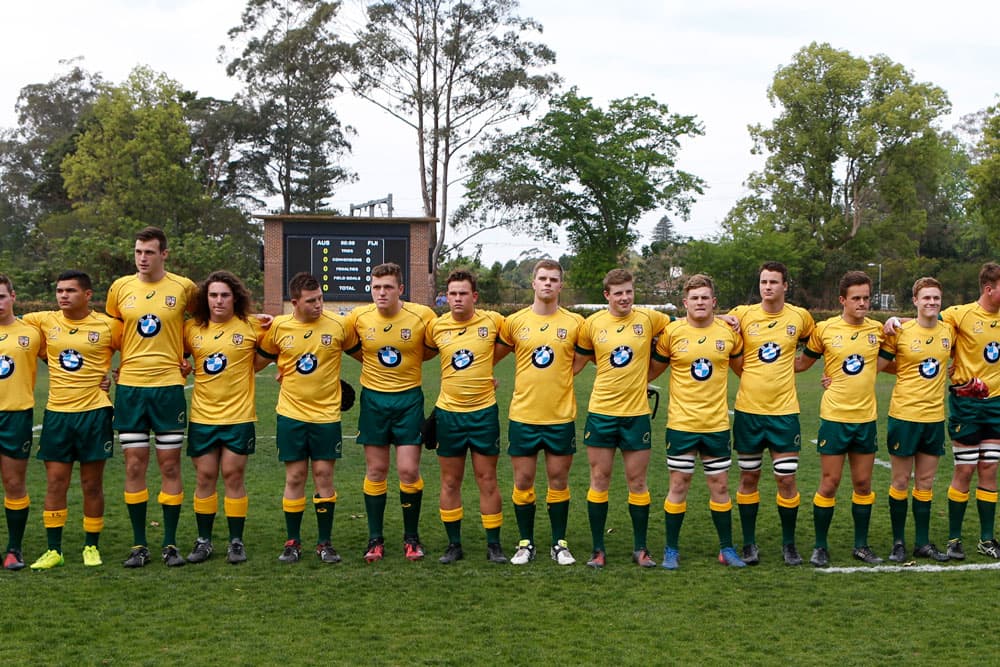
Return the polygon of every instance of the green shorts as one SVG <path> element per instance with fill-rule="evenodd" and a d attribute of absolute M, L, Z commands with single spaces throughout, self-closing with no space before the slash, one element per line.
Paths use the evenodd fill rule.
<path fill-rule="evenodd" d="M 703 433 L 681 431 L 667 428 L 666 433 L 666 450 L 668 456 L 678 456 L 693 452 L 699 453 L 701 457 L 710 459 L 731 457 L 730 434 L 728 430 L 719 432 Z"/>
<path fill-rule="evenodd" d="M 137 387 L 118 385 L 115 392 L 114 430 L 126 433 L 158 433 L 183 432 L 187 426 L 187 406 L 182 385 L 175 385 L 159 387 Z"/>
<path fill-rule="evenodd" d="M 585 425 L 584 444 L 589 447 L 608 448 L 619 448 L 623 451 L 634 451 L 651 449 L 651 428 L 649 415 L 621 417 L 589 413 Z"/>
<path fill-rule="evenodd" d="M 0 454 L 15 459 L 29 459 L 32 441 L 33 415 L 33 408 L 18 411 L 0 411 Z"/>
<path fill-rule="evenodd" d="M 761 415 L 735 411 L 733 425 L 733 447 L 739 454 L 759 454 L 768 449 L 778 453 L 795 453 L 801 450 L 801 432 L 798 414 L 778 415 Z"/>
<path fill-rule="evenodd" d="M 962 445 L 972 446 L 980 444 L 984 440 L 1000 440 L 1000 397 L 985 399 L 979 399 L 949 395 L 949 409 L 948 428 L 949 438 Z"/>
<path fill-rule="evenodd" d="M 216 449 L 223 447 L 238 455 L 252 455 L 255 451 L 255 422 L 249 422 L 236 424 L 216 425 L 201 424 L 192 422 L 189 426 L 186 452 L 189 457 L 198 457 L 209 453 Z"/>
<path fill-rule="evenodd" d="M 422 428 L 424 417 L 424 400 L 422 388 L 417 387 L 399 392 L 384 392 L 363 388 L 361 393 L 358 443 L 366 446 L 419 445 L 422 439 Z"/>
<path fill-rule="evenodd" d="M 528 424 L 510 420 L 508 434 L 508 455 L 513 456 L 534 456 L 542 450 L 555 455 L 566 456 L 573 455 L 576 451 L 576 439 L 575 422 L 569 422 L 561 424 Z"/>
<path fill-rule="evenodd" d="M 342 458 L 342 435 L 341 422 L 321 423 L 304 422 L 278 414 L 277 419 L 277 448 L 279 461 L 286 462 L 309 460 L 333 460 Z"/>
<path fill-rule="evenodd" d="M 468 449 L 485 456 L 497 456 L 500 450 L 499 445 L 500 436 L 498 408 L 495 404 L 486 408 L 470 412 L 451 412 L 439 408 L 435 409 L 438 447 L 437 454 L 442 457 L 464 457 Z"/>
<path fill-rule="evenodd" d="M 821 417 L 817 443 L 817 452 L 822 455 L 841 455 L 849 453 L 874 454 L 877 450 L 877 421 L 862 423 L 844 423 L 825 420 Z"/>
<path fill-rule="evenodd" d="M 82 412 L 68 413 L 45 410 L 43 420 L 43 426 L 37 458 L 44 461 L 89 463 L 112 458 L 113 448 L 112 407 L 103 407 Z"/>
<path fill-rule="evenodd" d="M 944 421 L 924 423 L 902 420 L 889 416 L 887 422 L 887 449 L 892 456 L 911 457 L 918 453 L 940 457 L 944 455 L 945 430 Z"/>

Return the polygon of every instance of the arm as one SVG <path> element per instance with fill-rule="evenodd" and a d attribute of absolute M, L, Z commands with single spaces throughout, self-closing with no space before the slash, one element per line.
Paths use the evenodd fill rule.
<path fill-rule="evenodd" d="M 590 361 L 594 361 L 594 357 L 593 354 L 588 355 L 582 354 L 578 351 L 574 352 L 573 371 L 574 376 L 578 374 Z"/>
<path fill-rule="evenodd" d="M 796 356 L 794 369 L 796 373 L 803 372 L 807 370 L 813 366 L 817 358 L 804 353 Z"/>
<path fill-rule="evenodd" d="M 731 358 L 729 363 L 731 369 L 738 377 L 742 376 L 744 365 L 744 359 L 743 354 L 735 358 Z"/>
<path fill-rule="evenodd" d="M 665 371 L 668 366 L 667 362 L 662 362 L 652 357 L 650 364 L 647 380 L 651 382 L 661 375 Z"/>
<path fill-rule="evenodd" d="M 265 368 L 272 363 L 272 360 L 262 355 L 258 352 L 255 356 L 253 364 L 254 372 L 258 372 Z"/>
<path fill-rule="evenodd" d="M 494 342 L 494 349 L 493 360 L 494 366 L 508 355 L 513 349 L 504 344 L 499 342 Z"/>

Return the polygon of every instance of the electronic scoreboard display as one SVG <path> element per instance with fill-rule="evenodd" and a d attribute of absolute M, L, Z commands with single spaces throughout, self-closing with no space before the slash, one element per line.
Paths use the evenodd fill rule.
<path fill-rule="evenodd" d="M 297 272 L 309 272 L 318 279 L 326 301 L 371 301 L 370 288 L 370 275 L 373 267 L 386 262 L 394 262 L 402 267 L 404 283 L 404 298 L 408 298 L 409 270 L 409 225 L 386 223 L 360 224 L 328 223 L 324 224 L 286 224 L 284 237 L 285 277 L 284 298 L 288 301 L 287 283 Z"/>

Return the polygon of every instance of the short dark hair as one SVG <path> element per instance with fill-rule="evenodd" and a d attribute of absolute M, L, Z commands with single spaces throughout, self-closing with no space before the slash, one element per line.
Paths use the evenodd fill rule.
<path fill-rule="evenodd" d="M 289 296 L 293 299 L 299 299 L 303 291 L 311 291 L 320 289 L 319 281 L 311 274 L 305 272 L 301 272 L 294 275 L 290 281 L 288 287 Z"/>
<path fill-rule="evenodd" d="M 546 258 L 538 261 L 534 266 L 532 272 L 532 278 L 535 278 L 539 269 L 555 270 L 559 271 L 560 279 L 561 280 L 563 276 L 563 269 L 557 261 Z"/>
<path fill-rule="evenodd" d="M 148 226 L 136 233 L 135 238 L 136 241 L 146 242 L 154 240 L 158 241 L 161 252 L 167 249 L 167 239 L 163 230 L 154 226 Z"/>
<path fill-rule="evenodd" d="M 782 282 L 786 284 L 788 283 L 788 272 L 787 268 L 783 263 L 776 261 L 766 261 L 761 264 L 758 271 L 758 276 L 764 271 L 779 272 L 782 276 Z"/>
<path fill-rule="evenodd" d="M 251 312 L 250 293 L 237 276 L 227 270 L 218 270 L 210 274 L 199 286 L 194 312 L 194 317 L 197 323 L 203 326 L 209 322 L 211 313 L 208 301 L 208 292 L 211 284 L 220 282 L 226 284 L 232 291 L 234 300 L 233 307 L 235 316 L 242 320 L 246 321 Z"/>
<path fill-rule="evenodd" d="M 848 289 L 853 286 L 868 285 L 870 289 L 872 285 L 872 281 L 869 275 L 862 271 L 847 271 L 841 279 L 839 283 L 839 295 L 846 298 Z"/>
<path fill-rule="evenodd" d="M 446 280 L 446 286 L 451 284 L 453 282 L 461 282 L 466 281 L 470 283 L 473 292 L 477 292 L 477 280 L 475 275 L 469 271 L 462 269 L 456 269 L 449 274 Z"/>
<path fill-rule="evenodd" d="M 391 262 L 387 262 L 376 266 L 371 271 L 371 278 L 379 278 L 387 276 L 394 276 L 396 279 L 397 285 L 403 285 L 402 270 L 398 264 Z"/>
<path fill-rule="evenodd" d="M 1000 266 L 996 263 L 990 262 L 983 265 L 979 273 L 979 283 L 981 288 L 991 285 L 995 285 L 1000 279 Z"/>
<path fill-rule="evenodd" d="M 707 287 L 711 289 L 713 294 L 715 293 L 714 283 L 711 277 L 705 274 L 694 274 L 686 281 L 683 287 L 683 293 L 685 297 L 693 289 Z"/>
<path fill-rule="evenodd" d="M 78 270 L 65 270 L 57 276 L 57 282 L 73 280 L 77 282 L 80 288 L 84 290 L 92 290 L 92 282 L 90 276 L 85 272 Z"/>
<path fill-rule="evenodd" d="M 603 280 L 603 288 L 606 292 L 612 285 L 619 285 L 630 282 L 634 282 L 634 276 L 626 269 L 617 268 L 609 271 L 605 276 Z"/>
<path fill-rule="evenodd" d="M 0 285 L 6 286 L 9 293 L 13 294 L 14 292 L 13 283 L 7 275 L 0 273 Z"/>

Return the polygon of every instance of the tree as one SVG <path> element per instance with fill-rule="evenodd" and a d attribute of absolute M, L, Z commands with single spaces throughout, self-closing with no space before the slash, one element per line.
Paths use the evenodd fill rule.
<path fill-rule="evenodd" d="M 559 80 L 555 74 L 541 71 L 556 61 L 554 53 L 545 45 L 529 41 L 528 36 L 542 31 L 540 23 L 516 16 L 517 0 L 380 0 L 367 5 L 368 25 L 357 36 L 353 91 L 416 131 L 421 196 L 425 215 L 438 218 L 439 222 L 432 239 L 432 271 L 436 270 L 444 248 L 449 220 L 448 188 L 453 179 L 452 162 L 487 130 L 515 118 L 526 117 L 540 98 L 548 94 Z"/>
<path fill-rule="evenodd" d="M 976 153 L 979 159 L 975 164 L 971 165 L 968 171 L 973 184 L 973 197 L 970 205 L 982 218 L 995 242 L 1000 236 L 1000 105 L 993 105 L 986 110 L 980 137 L 976 145 Z"/>
<path fill-rule="evenodd" d="M 629 97 L 611 101 L 606 111 L 594 106 L 590 98 L 580 96 L 575 88 L 551 100 L 548 114 L 512 135 L 497 135 L 486 149 L 476 153 L 469 160 L 471 174 L 468 183 L 466 215 L 474 218 L 499 207 L 510 211 L 504 223 L 515 232 L 553 241 L 564 230 L 576 255 L 572 283 L 596 294 L 604 273 L 618 264 L 638 238 L 633 226 L 644 213 L 661 207 L 686 220 L 695 194 L 702 192 L 702 180 L 675 167 L 681 137 L 701 135 L 703 130 L 695 118 L 671 113 L 667 106 L 650 97 Z"/>
<path fill-rule="evenodd" d="M 280 194 L 284 214 L 296 210 L 314 213 L 324 208 L 336 185 L 351 180 L 354 176 L 345 168 L 334 164 L 333 159 L 351 150 L 346 135 L 353 131 L 343 126 L 331 105 L 333 99 L 343 88 L 336 82 L 350 49 L 331 30 L 341 3 L 318 0 L 248 0 L 242 16 L 242 24 L 229 30 L 230 40 L 244 42 L 241 54 L 226 65 L 227 74 L 241 79 L 247 85 L 240 98 L 257 116 L 258 129 L 247 158 L 253 166 L 268 194 Z"/>

